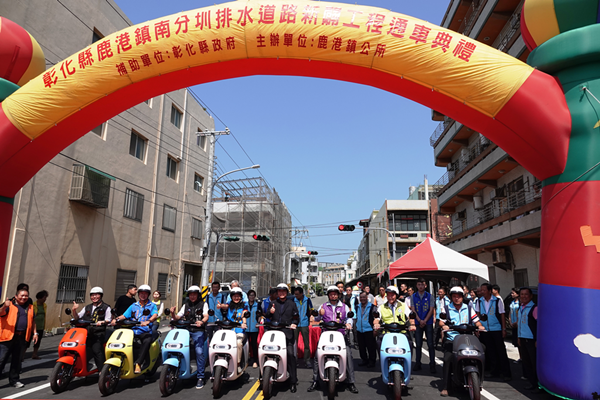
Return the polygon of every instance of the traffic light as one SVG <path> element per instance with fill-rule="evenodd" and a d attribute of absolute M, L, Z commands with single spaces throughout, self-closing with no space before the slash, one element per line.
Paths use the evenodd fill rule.
<path fill-rule="evenodd" d="M 353 231 L 355 230 L 355 226 L 353 225 L 339 225 L 338 230 L 341 231 Z"/>
<path fill-rule="evenodd" d="M 222 238 L 226 241 L 232 242 L 236 242 L 240 240 L 240 238 L 236 236 L 225 236 Z"/>
<path fill-rule="evenodd" d="M 318 252 L 316 251 L 308 251 L 308 255 L 318 255 Z"/>
<path fill-rule="evenodd" d="M 261 241 L 270 241 L 270 238 L 268 236 L 264 235 L 262 235 L 254 234 L 253 237 L 254 240 Z"/>

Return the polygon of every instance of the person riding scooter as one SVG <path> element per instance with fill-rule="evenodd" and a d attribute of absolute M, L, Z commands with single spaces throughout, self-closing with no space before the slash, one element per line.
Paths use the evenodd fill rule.
<path fill-rule="evenodd" d="M 443 389 L 440 394 L 444 397 L 448 396 L 448 387 L 450 380 L 450 368 L 453 352 L 453 341 L 459 333 L 449 330 L 447 323 L 460 324 L 475 325 L 481 330 L 485 330 L 472 306 L 463 303 L 464 295 L 463 288 L 456 286 L 451 289 L 450 294 L 452 304 L 446 307 L 448 311 L 445 320 L 441 318 L 439 323 L 444 333 L 443 349 L 444 353 L 443 378 Z"/>
<path fill-rule="evenodd" d="M 153 341 L 151 330 L 152 323 L 158 318 L 157 306 L 149 300 L 151 289 L 149 285 L 141 285 L 138 289 L 138 295 L 139 301 L 131 305 L 122 316 L 120 316 L 113 320 L 111 324 L 115 325 L 117 321 L 122 321 L 126 319 L 134 319 L 141 324 L 132 327 L 135 336 L 139 338 L 141 342 L 140 352 L 135 361 L 134 373 L 139 375 L 142 371 L 142 367 L 149 354 L 149 349 Z M 149 309 L 149 315 L 144 315 L 145 309 Z"/>
<path fill-rule="evenodd" d="M 388 286 L 386 289 L 387 302 L 384 304 L 378 307 L 379 318 L 374 319 L 374 330 L 379 332 L 381 327 L 380 323 L 387 324 L 395 323 L 404 324 L 409 321 L 410 325 L 409 331 L 416 331 L 415 320 L 410 318 L 411 311 L 405 302 L 399 300 L 399 289 L 395 286 Z M 380 348 L 383 334 L 387 333 L 385 330 L 380 332 L 377 338 L 377 348 Z M 410 344 L 412 342 L 406 330 L 404 333 L 407 337 Z M 412 344 L 411 345 L 411 353 L 412 351 Z"/>
<path fill-rule="evenodd" d="M 204 351 L 204 344 L 206 339 L 205 330 L 207 322 L 209 318 L 208 311 L 208 304 L 201 299 L 200 292 L 200 286 L 193 285 L 188 288 L 188 298 L 177 314 L 175 314 L 175 307 L 171 307 L 171 313 L 175 321 L 183 318 L 184 320 L 194 322 L 196 326 L 189 326 L 190 337 L 194 343 L 197 367 L 197 382 L 196 389 L 201 389 L 204 387 L 205 369 L 205 359 L 206 355 Z M 201 316 L 196 312 L 201 309 Z"/>
<path fill-rule="evenodd" d="M 242 352 L 243 346 L 246 340 L 245 330 L 247 329 L 246 320 L 244 313 L 249 310 L 247 302 L 242 301 L 243 297 L 243 293 L 242 289 L 238 287 L 233 287 L 230 292 L 231 301 L 225 306 L 227 319 L 234 322 L 240 323 L 242 327 L 234 328 L 236 334 L 238 351 L 238 371 L 243 368 L 241 364 L 242 358 Z"/>
<path fill-rule="evenodd" d="M 285 333 L 286 339 L 287 365 L 287 370 L 290 374 L 291 392 L 295 393 L 297 389 L 297 373 L 296 358 L 294 354 L 294 336 L 292 330 L 296 328 L 296 323 L 291 323 L 294 319 L 298 320 L 299 316 L 297 306 L 292 298 L 288 298 L 289 288 L 284 282 L 277 286 L 277 299 L 271 302 L 267 314 L 264 316 L 271 321 L 286 325 L 290 323 L 290 329 L 284 329 L 281 331 Z"/>
<path fill-rule="evenodd" d="M 347 316 L 350 312 L 350 308 L 345 304 L 339 300 L 340 292 L 336 286 L 330 286 L 327 290 L 327 294 L 329 301 L 320 306 L 318 312 L 319 316 L 315 317 L 315 320 L 321 320 L 325 322 L 333 321 L 338 322 L 345 321 L 347 330 L 352 330 L 352 318 Z M 346 363 L 348 390 L 356 395 L 358 391 L 355 385 L 354 366 L 349 339 L 349 335 L 344 335 L 346 343 Z M 319 368 L 318 356 L 319 348 L 315 353 L 315 359 L 313 365 L 313 381 L 311 385 L 307 390 L 309 392 L 316 390 L 318 384 Z M 342 331 L 343 334 L 347 333 Z"/>
<path fill-rule="evenodd" d="M 92 303 L 85 306 L 77 315 L 81 319 L 94 322 L 95 324 L 88 327 L 87 343 L 86 344 L 88 364 L 88 370 L 90 371 L 96 368 L 101 369 L 105 361 L 105 353 L 104 348 L 106 340 L 106 325 L 110 323 L 111 319 L 111 307 L 107 304 L 103 302 L 103 289 L 100 287 L 93 287 L 90 291 L 90 298 Z M 79 306 L 76 302 L 73 302 L 72 312 L 75 313 Z M 95 366 L 91 363 L 92 358 L 95 362 Z"/>

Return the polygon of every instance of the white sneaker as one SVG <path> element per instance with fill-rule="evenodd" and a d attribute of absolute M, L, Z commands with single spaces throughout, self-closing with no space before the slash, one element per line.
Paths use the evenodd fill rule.
<path fill-rule="evenodd" d="M 13 384 L 12 383 L 12 387 L 17 388 L 23 388 L 25 385 L 22 383 L 18 381 Z"/>

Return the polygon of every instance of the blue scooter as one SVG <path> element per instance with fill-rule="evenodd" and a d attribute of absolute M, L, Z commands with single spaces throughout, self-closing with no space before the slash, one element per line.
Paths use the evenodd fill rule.
<path fill-rule="evenodd" d="M 159 384 L 160 390 L 164 397 L 172 394 L 176 386 L 178 380 L 191 378 L 196 376 L 196 369 L 192 367 L 192 359 L 190 349 L 193 345 L 190 340 L 189 328 L 194 322 L 181 319 L 177 321 L 173 320 L 169 323 L 173 328 L 167 335 L 163 343 L 161 350 L 163 362 L 163 367 L 160 375 Z M 171 310 L 166 309 L 164 314 L 169 315 Z"/>
<path fill-rule="evenodd" d="M 411 362 L 412 357 L 411 350 L 407 337 L 401 332 L 409 329 L 409 324 L 390 323 L 392 324 L 379 324 L 382 328 L 388 331 L 382 338 L 380 353 L 380 359 L 383 383 L 392 387 L 394 395 L 394 400 L 401 400 L 403 392 L 406 394 L 408 390 L 408 386 L 411 376 Z M 375 317 L 378 318 L 378 313 L 374 312 Z"/>

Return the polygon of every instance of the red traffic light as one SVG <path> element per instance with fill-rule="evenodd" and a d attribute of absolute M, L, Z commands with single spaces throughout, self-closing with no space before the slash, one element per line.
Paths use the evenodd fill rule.
<path fill-rule="evenodd" d="M 339 225 L 338 230 L 341 231 L 353 231 L 355 230 L 355 226 L 353 225 Z"/>
<path fill-rule="evenodd" d="M 259 235 L 255 234 L 254 233 L 253 238 L 254 240 L 258 240 Z"/>
<path fill-rule="evenodd" d="M 345 230 L 346 225 L 339 225 L 338 230 L 341 231 L 345 231 L 346 229 Z"/>
<path fill-rule="evenodd" d="M 308 254 L 311 255 L 318 255 L 318 252 L 316 251 L 308 251 Z"/>

